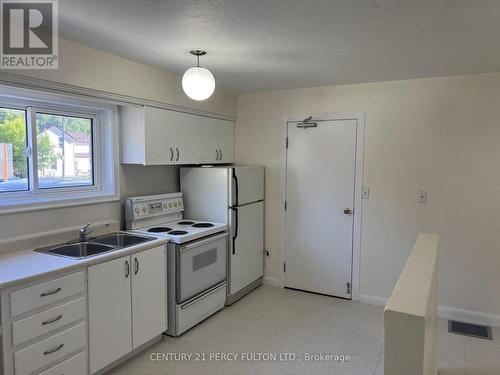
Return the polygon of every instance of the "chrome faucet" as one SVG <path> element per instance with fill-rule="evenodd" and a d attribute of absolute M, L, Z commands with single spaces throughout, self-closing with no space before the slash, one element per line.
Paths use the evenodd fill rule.
<path fill-rule="evenodd" d="M 88 235 L 91 233 L 95 232 L 95 231 L 104 227 L 109 227 L 110 225 L 109 223 L 105 223 L 94 228 L 90 230 L 88 230 L 91 224 L 89 223 L 87 223 L 84 227 L 80 228 L 79 233 L 79 241 L 82 242 L 86 242 L 88 239 Z"/>

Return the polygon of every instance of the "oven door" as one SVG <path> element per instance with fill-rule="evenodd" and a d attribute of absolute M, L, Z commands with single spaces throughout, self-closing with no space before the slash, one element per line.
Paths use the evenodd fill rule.
<path fill-rule="evenodd" d="M 184 245 L 176 246 L 176 302 L 179 304 L 184 302 L 221 282 L 226 281 L 227 232 L 202 239 L 193 241 Z"/>

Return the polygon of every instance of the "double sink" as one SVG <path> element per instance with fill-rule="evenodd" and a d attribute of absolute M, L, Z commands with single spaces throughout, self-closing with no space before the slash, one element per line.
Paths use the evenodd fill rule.
<path fill-rule="evenodd" d="M 66 257 L 74 259 L 82 259 L 121 249 L 132 246 L 152 241 L 156 238 L 121 232 L 115 232 L 93 238 L 90 238 L 86 241 L 81 242 L 77 241 L 72 241 L 67 243 L 36 249 L 35 251 L 52 255 Z"/>

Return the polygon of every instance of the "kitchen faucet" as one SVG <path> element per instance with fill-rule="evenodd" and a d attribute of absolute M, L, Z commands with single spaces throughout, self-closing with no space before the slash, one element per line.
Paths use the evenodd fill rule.
<path fill-rule="evenodd" d="M 79 233 L 79 241 L 81 242 L 85 242 L 89 239 L 88 238 L 87 236 L 91 233 L 95 232 L 95 231 L 104 227 L 109 227 L 110 225 L 109 223 L 105 223 L 101 225 L 99 225 L 94 228 L 90 230 L 88 230 L 88 229 L 91 224 L 89 223 L 87 223 L 84 227 L 80 228 Z"/>

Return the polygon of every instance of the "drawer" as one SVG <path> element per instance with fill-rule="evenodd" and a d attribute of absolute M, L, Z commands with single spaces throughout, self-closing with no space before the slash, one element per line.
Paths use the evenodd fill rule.
<path fill-rule="evenodd" d="M 84 348 L 86 343 L 86 335 L 85 322 L 68 329 L 19 351 L 14 352 L 14 366 L 16 375 L 27 375 L 43 367 L 51 364 L 72 353 Z"/>
<path fill-rule="evenodd" d="M 47 370 L 40 373 L 38 375 L 87 375 L 86 366 L 86 352 L 81 352 L 83 353 L 78 354 L 59 364 L 52 367 Z"/>
<path fill-rule="evenodd" d="M 16 346 L 30 340 L 48 333 L 56 329 L 67 325 L 86 317 L 86 308 L 85 299 L 83 296 L 82 298 L 60 305 L 43 312 L 31 316 L 12 323 L 12 329 L 13 345 Z"/>
<path fill-rule="evenodd" d="M 84 293 L 85 283 L 84 272 L 82 271 L 70 275 L 55 279 L 13 292 L 10 294 L 11 315 L 15 316 L 55 302 L 79 293 Z"/>

